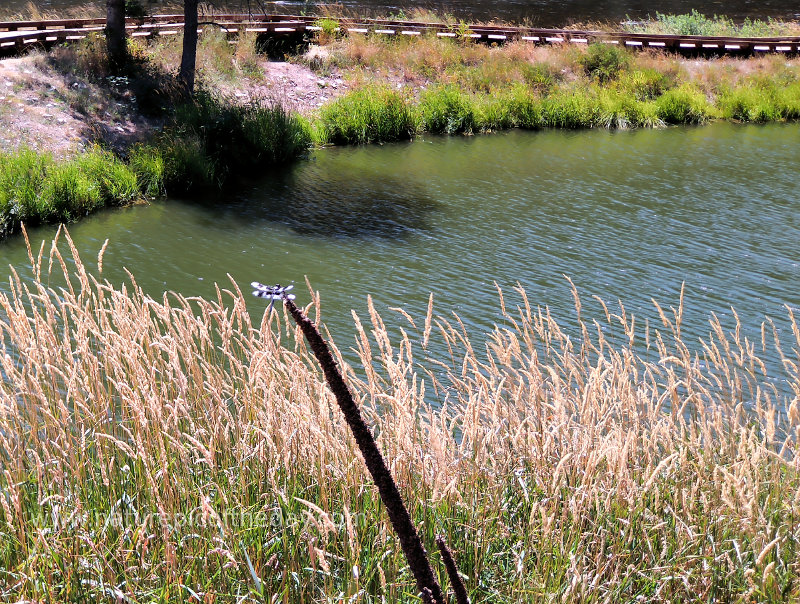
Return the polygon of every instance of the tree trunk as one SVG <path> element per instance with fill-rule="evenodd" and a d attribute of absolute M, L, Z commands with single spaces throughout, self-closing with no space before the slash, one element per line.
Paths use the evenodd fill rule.
<path fill-rule="evenodd" d="M 112 70 L 117 70 L 125 64 L 127 55 L 125 23 L 125 0 L 106 0 L 107 15 L 106 26 L 106 38 L 109 61 Z"/>
<path fill-rule="evenodd" d="M 186 93 L 192 95 L 194 88 L 196 57 L 198 36 L 197 32 L 198 26 L 198 0 L 185 0 L 184 5 L 184 30 L 182 54 L 179 76 L 179 81 Z"/>

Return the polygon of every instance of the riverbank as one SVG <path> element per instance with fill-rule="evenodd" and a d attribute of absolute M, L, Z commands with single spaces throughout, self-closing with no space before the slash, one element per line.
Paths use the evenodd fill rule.
<path fill-rule="evenodd" d="M 775 55 L 750 58 L 684 58 L 657 52 L 632 52 L 609 45 L 539 46 L 520 41 L 494 47 L 432 36 L 392 38 L 383 36 L 339 35 L 332 21 L 320 19 L 320 33 L 310 43 L 277 45 L 248 34 L 232 45 L 221 32 L 209 30 L 200 39 L 198 63 L 202 100 L 192 106 L 178 106 L 171 95 L 170 82 L 180 58 L 180 38 L 174 37 L 130 41 L 135 69 L 120 77 L 107 73 L 102 42 L 96 39 L 0 63 L 0 111 L 4 126 L 0 147 L 6 154 L 2 166 L 13 165 L 20 146 L 63 159 L 100 145 L 125 160 L 138 178 L 139 199 L 164 193 L 217 188 L 255 167 L 253 161 L 292 161 L 312 145 L 366 143 L 407 139 L 423 133 L 470 134 L 513 128 L 632 128 L 704 123 L 715 119 L 759 123 L 800 118 L 800 58 Z M 92 199 L 41 202 L 42 213 L 25 213 L 16 190 L 41 195 L 46 188 L 20 180 L 6 167 L 7 192 L 0 204 L 5 233 L 15 230 L 20 221 L 69 220 L 104 204 Z M 73 183 L 62 190 L 101 189 L 100 184 Z M 59 213 L 46 209 L 61 205 L 70 209 Z M 130 199 L 119 197 L 106 203 L 126 203 Z"/>
<path fill-rule="evenodd" d="M 798 58 L 776 55 L 751 58 L 685 58 L 653 52 L 632 53 L 615 47 L 536 46 L 525 42 L 492 47 L 432 37 L 394 39 L 380 36 L 337 36 L 334 23 L 322 20 L 320 36 L 309 46 L 289 46 L 273 51 L 273 60 L 256 51 L 257 39 L 249 35 L 232 47 L 218 31 L 202 37 L 198 68 L 206 91 L 237 104 L 267 100 L 317 123 L 317 143 L 338 139 L 333 123 L 339 120 L 332 102 L 345 92 L 365 89 L 367 98 L 380 89 L 390 89 L 410 112 L 404 127 L 408 136 L 422 132 L 480 132 L 511 127 L 634 127 L 699 122 L 715 119 L 762 122 L 797 119 Z M 111 81 L 103 75 L 101 49 L 89 42 L 67 50 L 0 62 L 0 107 L 6 128 L 0 139 L 0 149 L 12 150 L 21 144 L 62 155 L 98 140 L 122 151 L 164 126 L 140 107 L 128 81 Z M 180 39 L 167 37 L 148 43 L 136 40 L 133 53 L 167 73 L 175 71 L 180 55 Z"/>

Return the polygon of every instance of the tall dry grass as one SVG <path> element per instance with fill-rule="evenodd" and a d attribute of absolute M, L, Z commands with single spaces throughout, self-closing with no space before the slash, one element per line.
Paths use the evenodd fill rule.
<path fill-rule="evenodd" d="M 480 342 L 470 340 L 458 318 L 435 316 L 432 300 L 426 317 L 403 315 L 409 323 L 394 342 L 372 304 L 369 318 L 355 318 L 356 349 L 363 366 L 353 370 L 333 351 L 393 471 L 429 552 L 440 532 L 455 551 L 473 602 L 570 601 L 779 601 L 799 598 L 800 491 L 797 446 L 800 435 L 800 327 L 790 314 L 793 333 L 779 334 L 765 325 L 762 341 L 753 342 L 712 320 L 709 337 L 696 346 L 681 335 L 681 308 L 662 311 L 663 324 L 643 335 L 623 309 L 585 320 L 575 296 L 581 335 L 570 337 L 546 308 L 535 306 L 519 288 L 513 306 L 501 299 L 504 321 Z M 32 251 L 33 281 L 13 272 L 0 301 L 3 386 L 0 401 L 0 598 L 7 601 L 415 602 L 413 582 L 346 426 L 299 332 L 279 313 L 252 317 L 236 284 L 218 291 L 216 299 L 146 296 L 133 280 L 118 288 L 102 279 L 102 250 L 93 275 L 65 234 L 60 244 Z M 770 376 L 758 356 L 771 346 L 783 351 L 784 376 Z M 777 377 L 788 379 L 789 401 L 770 383 Z M 320 298 L 315 293 L 307 311 L 320 319 Z"/>

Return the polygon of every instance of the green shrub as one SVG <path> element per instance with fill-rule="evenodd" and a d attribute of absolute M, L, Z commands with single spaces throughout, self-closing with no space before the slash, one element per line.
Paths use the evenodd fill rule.
<path fill-rule="evenodd" d="M 73 161 L 90 182 L 96 183 L 104 205 L 118 205 L 130 202 L 137 198 L 140 194 L 136 176 L 133 170 L 115 155 L 109 151 L 98 148 L 94 148 L 76 156 Z"/>
<path fill-rule="evenodd" d="M 24 148 L 13 153 L 5 154 L 0 152 L 0 213 L 2 213 L 1 236 L 7 235 L 13 228 L 16 222 L 29 219 L 37 215 L 38 199 L 47 170 L 54 163 L 51 155 L 36 152 L 30 149 Z"/>
<path fill-rule="evenodd" d="M 673 124 L 693 124 L 705 122 L 714 113 L 703 92 L 690 85 L 685 84 L 679 87 L 669 90 L 656 100 L 656 105 L 658 113 L 658 117 L 666 123 Z"/>
<path fill-rule="evenodd" d="M 790 23 L 774 19 L 770 17 L 766 21 L 746 19 L 737 29 L 737 35 L 744 37 L 768 37 L 786 35 L 796 35 L 796 29 L 793 29 Z"/>
<path fill-rule="evenodd" d="M 628 68 L 631 60 L 630 52 L 614 44 L 594 43 L 588 46 L 585 53 L 579 57 L 578 62 L 584 70 L 586 74 L 602 83 L 615 79 L 624 70 Z"/>
<path fill-rule="evenodd" d="M 89 213 L 102 205 L 103 199 L 100 183 L 85 173 L 81 168 L 79 161 L 73 160 L 53 165 L 42 184 L 42 190 L 39 197 L 38 214 L 40 219 L 47 222 L 68 221 Z"/>
<path fill-rule="evenodd" d="M 165 193 L 165 161 L 161 150 L 153 145 L 137 145 L 131 151 L 129 157 L 129 164 L 137 179 L 138 187 L 142 194 L 149 198 L 159 197 Z"/>
<path fill-rule="evenodd" d="M 745 19 L 741 25 L 737 25 L 729 18 L 725 16 L 718 16 L 708 17 L 693 9 L 691 13 L 676 15 L 656 13 L 656 19 L 643 22 L 634 22 L 630 21 L 623 24 L 627 31 L 643 33 L 656 33 L 680 35 L 723 36 L 764 37 L 790 35 L 794 32 L 793 23 L 770 18 L 766 21 Z"/>
<path fill-rule="evenodd" d="M 694 9 L 689 14 L 669 15 L 657 13 L 657 20 L 662 26 L 666 32 L 678 35 L 721 36 L 729 35 L 736 32 L 736 28 L 733 22 L 725 16 L 714 16 L 710 18 Z"/>
<path fill-rule="evenodd" d="M 422 94 L 418 108 L 422 130 L 434 133 L 456 134 L 464 132 L 469 133 L 476 127 L 476 119 L 474 103 L 469 95 L 454 85 L 447 85 L 433 88 L 426 91 Z"/>
<path fill-rule="evenodd" d="M 318 27 L 319 29 L 316 34 L 316 39 L 319 44 L 325 44 L 341 36 L 341 31 L 338 20 L 329 18 L 321 18 L 314 22 L 314 26 Z"/>
<path fill-rule="evenodd" d="M 319 141 L 336 144 L 363 144 L 373 142 L 395 141 L 409 138 L 414 130 L 414 122 L 411 110 L 406 100 L 400 94 L 385 87 L 376 86 L 358 89 L 340 97 L 320 110 L 318 119 Z"/>
<path fill-rule="evenodd" d="M 561 90 L 543 100 L 542 107 L 542 125 L 547 127 L 568 129 L 589 128 L 596 124 L 600 113 L 600 107 L 597 97 L 590 88 L 576 88 L 575 89 Z"/>

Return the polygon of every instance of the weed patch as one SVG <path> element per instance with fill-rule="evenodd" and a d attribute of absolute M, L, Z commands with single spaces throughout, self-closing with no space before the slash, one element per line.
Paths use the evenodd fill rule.
<path fill-rule="evenodd" d="M 476 125 L 476 119 L 474 103 L 468 93 L 453 85 L 447 85 L 425 91 L 421 97 L 418 108 L 421 127 L 426 131 L 434 133 L 454 134 L 461 133 L 471 133 Z"/>
<path fill-rule="evenodd" d="M 579 55 L 578 62 L 587 75 L 601 83 L 604 83 L 617 78 L 620 73 L 628 67 L 631 62 L 631 57 L 629 51 L 616 45 L 597 43 L 593 43 L 587 47 L 585 54 Z"/>
<path fill-rule="evenodd" d="M 394 141 L 410 138 L 415 129 L 414 119 L 408 103 L 402 95 L 385 87 L 371 86 L 350 92 L 322 108 L 318 115 L 316 139 L 321 143 L 344 144 L 358 144 Z"/>
<path fill-rule="evenodd" d="M 684 84 L 677 88 L 669 90 L 655 101 L 659 119 L 669 124 L 696 124 L 705 122 L 713 116 L 713 109 L 702 92 L 690 85 Z"/>

